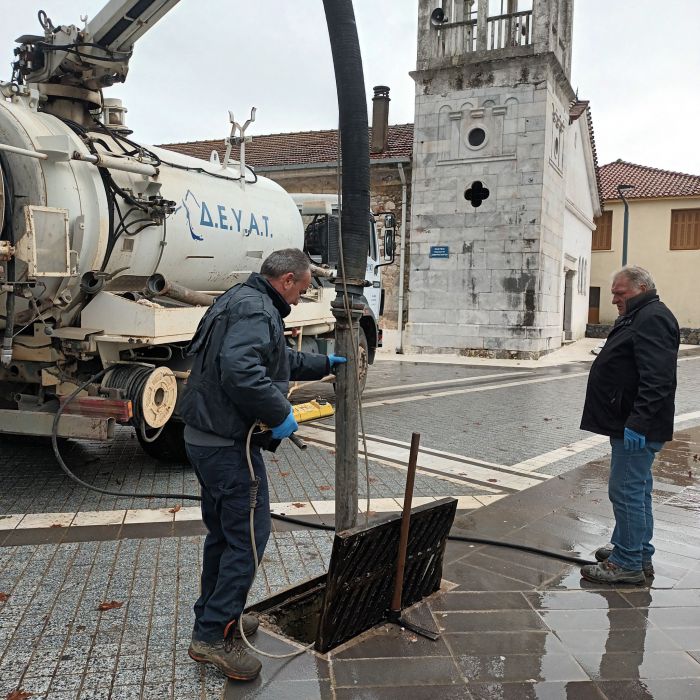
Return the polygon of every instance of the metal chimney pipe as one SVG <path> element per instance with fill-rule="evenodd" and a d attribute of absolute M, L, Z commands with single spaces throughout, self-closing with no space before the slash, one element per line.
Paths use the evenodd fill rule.
<path fill-rule="evenodd" d="M 388 126 L 389 104 L 390 100 L 389 95 L 390 88 L 386 86 L 374 86 L 372 126 L 372 132 L 371 153 L 380 153 L 386 151 L 388 146 Z"/>

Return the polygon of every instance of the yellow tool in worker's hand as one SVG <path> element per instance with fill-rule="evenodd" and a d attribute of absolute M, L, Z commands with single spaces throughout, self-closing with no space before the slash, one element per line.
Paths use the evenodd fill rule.
<path fill-rule="evenodd" d="M 294 405 L 292 407 L 295 420 L 300 424 L 301 423 L 319 419 L 334 415 L 334 408 L 328 401 L 313 400 L 305 403 Z"/>
<path fill-rule="evenodd" d="M 295 420 L 299 424 L 316 420 L 334 415 L 334 407 L 328 402 L 319 399 L 300 404 L 293 405 L 292 409 Z M 256 444 L 260 445 L 264 449 L 275 451 L 281 441 L 272 439 L 270 428 L 264 424 L 258 424 L 258 429 L 253 435 Z M 307 448 L 307 444 L 293 433 L 288 437 L 298 448 L 303 450 Z"/>

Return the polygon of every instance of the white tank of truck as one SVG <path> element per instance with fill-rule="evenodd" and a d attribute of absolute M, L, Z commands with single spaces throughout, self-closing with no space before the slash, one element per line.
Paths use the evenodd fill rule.
<path fill-rule="evenodd" d="M 275 249 L 304 246 L 302 219 L 293 200 L 279 185 L 244 168 L 243 177 L 238 164 L 228 167 L 160 149 L 144 147 L 137 157 L 124 156 L 124 150 L 134 150 L 120 135 L 111 136 L 106 127 L 81 130 L 77 123 L 73 129 L 54 115 L 32 111 L 22 99 L 15 102 L 0 102 L 0 145 L 3 155 L 3 178 L 16 201 L 19 197 L 23 215 L 13 222 L 16 279 L 37 281 L 30 294 L 39 307 L 53 305 L 67 307 L 78 293 L 82 275 L 91 271 L 146 279 L 155 272 L 197 291 L 223 291 L 260 266 L 261 260 Z M 115 167 L 105 172 L 90 161 L 108 156 Z M 27 299 L 18 299 L 15 313 L 22 314 L 32 303 Z M 0 308 L 5 308 L 4 293 L 0 294 Z M 89 149 L 80 133 L 91 140 Z M 134 204 L 118 194 L 124 191 Z"/>
<path fill-rule="evenodd" d="M 315 264 L 313 285 L 286 320 L 290 344 L 306 352 L 332 352 L 335 321 L 330 305 L 335 296 L 333 278 L 338 262 L 338 211 L 326 200 L 297 202 L 280 187 L 245 165 L 245 132 L 256 114 L 241 125 L 229 114 L 232 126 L 222 161 L 216 153 L 207 161 L 136 142 L 125 122 L 125 110 L 118 101 L 103 97 L 103 88 L 125 80 L 134 42 L 172 8 L 179 0 L 111 0 L 85 28 L 53 24 L 43 11 L 38 14 L 44 34 L 20 36 L 11 80 L 0 84 L 0 433 L 109 440 L 117 423 L 133 425 L 145 451 L 167 460 L 183 458 L 182 424 L 178 421 L 177 399 L 191 367 L 185 350 L 204 312 L 218 294 L 260 269 L 262 260 L 275 250 L 291 247 L 304 249 Z M 371 224 L 366 297 L 360 320 L 359 372 L 362 383 L 382 337 L 377 324 L 380 302 L 380 263 L 375 228 Z M 229 159 L 235 145 L 240 148 L 240 161 Z"/>

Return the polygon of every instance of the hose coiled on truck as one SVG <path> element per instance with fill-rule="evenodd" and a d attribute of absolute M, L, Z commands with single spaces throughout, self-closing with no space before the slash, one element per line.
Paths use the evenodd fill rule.
<path fill-rule="evenodd" d="M 140 431 L 142 439 L 146 442 L 154 442 L 160 435 L 166 421 L 159 417 L 158 421 L 153 421 L 153 416 L 147 417 L 144 412 L 145 401 L 148 401 L 150 406 L 154 399 L 145 395 L 156 373 L 166 371 L 162 368 L 157 369 L 152 366 L 129 364 L 120 364 L 112 368 L 105 376 L 102 386 L 106 388 L 118 389 L 126 399 L 131 400 L 133 408 L 132 424 Z M 157 432 L 153 435 L 146 435 L 147 427 L 156 428 Z M 171 410 L 167 417 L 173 412 Z M 174 399 L 172 405 L 174 409 Z"/>

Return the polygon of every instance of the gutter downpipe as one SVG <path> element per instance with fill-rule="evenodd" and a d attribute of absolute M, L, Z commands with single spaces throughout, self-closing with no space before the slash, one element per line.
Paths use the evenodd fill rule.
<path fill-rule="evenodd" d="M 403 354 L 403 318 L 404 296 L 405 256 L 407 205 L 407 184 L 403 165 L 399 162 L 398 169 L 402 185 L 402 205 L 401 224 L 400 247 L 399 270 L 398 312 L 398 344 L 395 351 L 398 354 Z"/>

